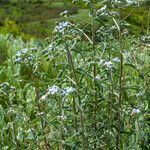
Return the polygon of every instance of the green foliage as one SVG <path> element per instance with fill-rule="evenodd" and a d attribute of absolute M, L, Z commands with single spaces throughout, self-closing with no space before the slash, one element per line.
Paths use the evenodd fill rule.
<path fill-rule="evenodd" d="M 25 41 L 17 35 L 21 34 L 14 24 L 11 34 L 17 33 L 15 37 L 10 34 L 4 34 L 0 35 L 0 54 L 5 53 L 5 57 L 0 55 L 3 60 L 0 70 L 0 143 L 1 149 L 43 149 L 47 150 L 52 149 L 63 149 L 67 150 L 74 149 L 89 150 L 93 149 L 128 150 L 149 150 L 149 122 L 150 72 L 150 50 L 148 42 L 143 42 L 140 38 L 135 36 L 128 31 L 124 21 L 120 20 L 116 13 L 112 13 L 112 9 L 105 6 L 98 10 L 96 5 L 92 5 L 89 8 L 90 17 L 85 20 L 86 24 L 79 25 L 77 20 L 76 23 L 64 21 L 57 22 L 51 38 L 47 38 L 45 41 L 32 39 Z M 109 21 L 104 22 L 104 17 Z"/>
<path fill-rule="evenodd" d="M 1 34 L 0 36 L 0 65 L 2 65 L 7 61 L 8 57 L 9 43 L 7 42 L 7 38 L 4 38 Z"/>
<path fill-rule="evenodd" d="M 7 19 L 4 21 L 4 26 L 0 28 L 0 32 L 4 34 L 10 33 L 15 35 L 15 36 L 19 34 L 19 30 L 17 24 L 16 25 L 15 21 L 11 21 Z"/>
<path fill-rule="evenodd" d="M 147 24 L 148 12 L 148 8 L 143 6 L 142 5 L 140 9 L 139 7 L 137 8 L 128 7 L 128 8 L 122 10 L 121 13 L 122 18 L 126 17 L 127 15 L 128 17 L 129 12 L 132 12 L 126 20 L 129 24 L 130 22 L 130 28 L 128 29 L 132 28 L 131 31 L 132 32 L 135 34 L 141 34 L 139 33 L 143 34 L 145 33 L 146 35 Z"/>
<path fill-rule="evenodd" d="M 4 19 L 9 18 L 9 20 L 15 20 L 19 26 L 21 33 L 22 31 L 24 35 L 26 40 L 27 40 L 29 35 L 33 37 L 39 38 L 48 37 L 52 35 L 52 32 L 55 25 L 55 21 L 59 21 L 61 19 L 60 18 L 59 14 L 67 9 L 70 15 L 70 17 L 66 20 L 71 20 L 75 22 L 76 22 L 76 18 L 75 20 L 74 17 L 78 18 L 78 22 L 81 24 L 85 22 L 83 21 L 88 19 L 86 12 L 87 12 L 89 7 L 88 1 L 81 1 L 79 0 L 74 2 L 75 6 L 71 5 L 73 1 L 69 0 L 59 1 L 61 0 L 54 0 L 56 1 L 48 0 L 19 0 L 14 0 L 12 1 L 2 1 L 2 6 L 0 9 L 0 17 L 2 25 L 3 25 Z M 139 7 L 136 9 L 134 11 L 126 20 L 131 24 L 129 28 L 135 34 L 145 33 L 146 32 L 147 24 L 147 15 L 148 9 L 146 5 L 142 5 L 140 9 Z M 122 14 L 122 18 L 126 17 L 132 10 L 131 6 L 117 11 Z M 96 10 L 100 8 L 105 4 L 100 1 L 98 1 L 95 5 Z M 111 8 L 112 4 L 107 4 L 109 8 L 110 6 Z M 83 18 L 80 21 L 79 18 Z"/>
<path fill-rule="evenodd" d="M 16 37 L 19 36 L 23 38 L 24 41 L 25 39 L 25 41 L 30 39 L 32 37 L 28 34 L 24 33 L 20 31 L 20 27 L 17 25 L 15 21 L 12 21 L 8 19 L 7 18 L 4 22 L 3 26 L 0 27 L 0 33 L 7 35 L 8 33 L 12 34 Z"/>

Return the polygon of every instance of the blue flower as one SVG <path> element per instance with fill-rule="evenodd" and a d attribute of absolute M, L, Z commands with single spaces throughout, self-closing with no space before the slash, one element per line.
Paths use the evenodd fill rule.
<path fill-rule="evenodd" d="M 24 54 L 27 53 L 28 49 L 26 48 L 25 48 L 20 51 Z"/>
<path fill-rule="evenodd" d="M 22 60 L 19 56 L 16 60 L 17 63 L 20 63 Z"/>
<path fill-rule="evenodd" d="M 16 55 L 16 57 L 20 57 L 21 56 L 21 52 L 19 50 Z"/>

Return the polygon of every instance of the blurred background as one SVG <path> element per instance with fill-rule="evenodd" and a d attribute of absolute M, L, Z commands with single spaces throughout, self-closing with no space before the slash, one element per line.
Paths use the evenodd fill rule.
<path fill-rule="evenodd" d="M 86 24 L 83 20 L 90 22 L 90 19 L 88 15 L 88 11 L 85 6 L 80 5 L 80 8 L 70 2 L 73 0 L 0 0 L 0 33 L 7 34 L 7 33 L 11 33 L 15 36 L 19 35 L 20 36 L 25 40 L 27 40 L 33 37 L 42 39 L 51 36 L 56 22 L 63 20 L 68 20 L 72 22 L 78 22 L 83 28 Z M 119 10 L 118 8 L 118 10 L 122 18 L 126 17 L 129 13 L 130 14 L 126 21 L 130 24 L 129 29 L 130 32 L 136 35 L 145 34 L 147 33 L 148 19 L 148 14 L 150 6 L 150 1 L 148 0 L 141 6 L 133 9 L 133 7 L 127 7 L 123 9 Z M 67 10 L 69 14 L 69 17 L 63 18 L 59 16 L 59 14 L 64 11 Z M 102 7 L 101 3 L 97 8 L 98 9 Z"/>

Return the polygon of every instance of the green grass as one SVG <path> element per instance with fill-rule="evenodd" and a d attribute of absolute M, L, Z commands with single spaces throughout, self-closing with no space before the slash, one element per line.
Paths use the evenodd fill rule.
<path fill-rule="evenodd" d="M 132 33 L 137 34 L 145 33 L 146 35 L 147 24 L 148 18 L 147 20 L 148 16 L 148 7 L 142 6 L 141 7 L 135 8 L 130 7 L 126 8 L 121 11 L 121 17 L 123 18 L 127 16 L 128 16 L 125 20 L 129 23 L 130 23 L 130 25 L 129 29 Z M 129 15 L 130 11 L 132 13 Z"/>
<path fill-rule="evenodd" d="M 90 18 L 87 14 L 87 9 L 79 9 L 77 14 L 69 15 L 70 16 L 65 18 L 59 17 L 54 18 L 50 19 L 47 19 L 43 21 L 38 21 L 32 22 L 21 24 L 21 28 L 23 32 L 28 33 L 29 33 L 34 36 L 35 34 L 38 38 L 43 37 L 51 36 L 55 26 L 55 22 L 56 23 L 62 20 L 70 21 L 76 23 L 80 24 L 82 26 L 87 25 L 85 24 L 90 23 Z"/>
<path fill-rule="evenodd" d="M 50 8 L 61 8 L 66 7 L 63 2 L 52 2 L 52 5 L 51 3 Z"/>
<path fill-rule="evenodd" d="M 42 38 L 51 35 L 53 29 L 55 25 L 55 21 L 59 20 L 59 14 L 65 10 L 69 10 L 69 14 L 70 12 L 72 14 L 77 12 L 77 8 L 73 7 L 69 5 L 66 6 L 65 7 L 63 2 L 59 2 L 55 1 L 57 2 L 52 2 L 52 4 L 50 5 L 45 4 L 47 3 L 39 4 L 32 4 L 28 3 L 22 4 L 17 4 L 13 6 L 9 4 L 7 4 L 1 7 L 0 10 L 0 19 L 4 21 L 4 19 L 8 18 L 11 20 L 15 20 L 18 24 L 20 28 L 20 31 L 24 32 L 31 35 L 39 38 L 40 37 Z M 34 30 L 31 29 L 34 27 Z"/>
<path fill-rule="evenodd" d="M 64 5 L 64 3 L 60 1 L 55 1 L 50 4 L 48 3 L 37 4 L 39 3 L 32 4 L 28 3 L 18 4 L 14 5 L 6 4 L 5 5 L 0 7 L 0 20 L 1 20 L 0 24 L 2 25 L 4 20 L 8 17 L 10 20 L 14 20 L 17 22 L 21 32 L 24 32 L 25 34 L 29 34 L 34 37 L 40 38 L 44 38 L 52 35 L 53 30 L 56 22 L 61 20 L 59 16 L 59 14 L 65 10 L 69 10 L 70 16 L 66 18 L 62 18 L 64 19 L 73 22 L 78 23 L 82 26 L 84 26 L 91 22 L 87 12 L 89 10 L 85 9 L 80 9 L 76 7 L 69 5 L 71 4 Z M 130 23 L 129 30 L 133 33 L 139 35 L 143 30 L 143 33 L 146 33 L 147 23 L 147 11 L 146 7 L 141 6 L 143 7 L 135 9 L 132 13 L 126 20 L 126 21 Z M 122 18 L 126 17 L 132 10 L 134 8 L 130 8 L 130 7 L 125 9 L 121 10 L 121 14 Z"/>

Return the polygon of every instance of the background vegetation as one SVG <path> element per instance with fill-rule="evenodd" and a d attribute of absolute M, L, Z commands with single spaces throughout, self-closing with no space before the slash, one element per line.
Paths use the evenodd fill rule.
<path fill-rule="evenodd" d="M 10 0 L 12 1 L 6 0 L 1 0 L 0 5 L 0 29 L 2 33 L 8 32 L 5 30 L 12 30 L 13 34 L 18 34 L 22 33 L 21 36 L 26 39 L 31 38 L 29 37 L 44 38 L 50 36 L 51 36 L 55 25 L 55 22 L 59 21 L 63 18 L 60 18 L 59 14 L 64 11 L 68 10 L 70 15 L 69 17 L 64 19 L 69 21 L 76 22 L 77 17 L 78 18 L 83 18 L 82 20 L 78 19 L 78 23 L 82 25 L 84 27 L 86 23 L 82 21 L 84 20 L 83 19 L 87 20 L 89 22 L 90 19 L 88 15 L 88 11 L 86 5 L 82 4 L 78 8 L 76 5 L 72 5 L 70 0 L 65 0 L 14 0 Z M 126 7 L 128 8 L 117 10 L 121 13 L 121 17 L 123 18 L 129 14 L 130 13 L 131 13 L 127 19 L 126 20 L 130 25 L 130 31 L 137 35 L 146 33 L 147 21 L 148 9 L 149 3 L 147 2 L 141 6 L 134 9 L 134 11 L 132 7 Z M 99 9 L 102 5 L 103 4 L 98 4 L 95 9 Z"/>

